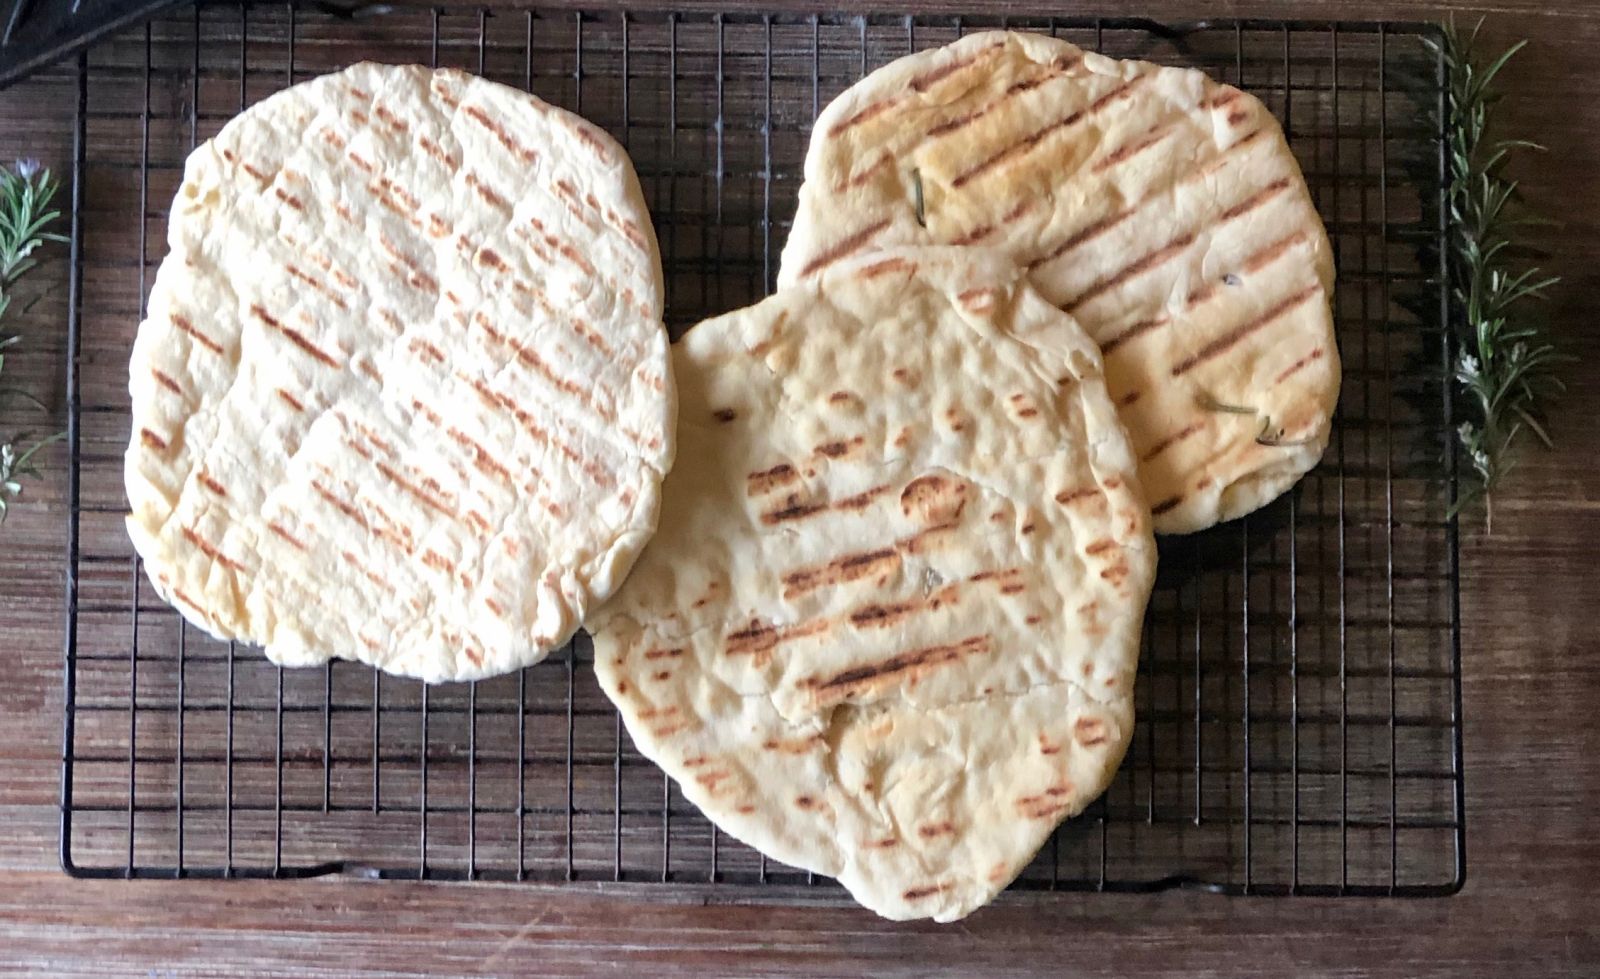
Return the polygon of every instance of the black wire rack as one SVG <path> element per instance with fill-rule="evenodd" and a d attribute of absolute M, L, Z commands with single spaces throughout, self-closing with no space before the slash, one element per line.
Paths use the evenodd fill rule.
<path fill-rule="evenodd" d="M 77 56 L 68 384 L 70 464 L 61 861 L 84 877 L 297 877 L 339 873 L 381 878 L 598 882 L 666 894 L 663 883 L 715 900 L 839 900 L 842 889 L 772 862 L 715 830 L 633 746 L 591 674 L 592 650 L 583 636 L 541 665 L 493 681 L 428 688 L 346 663 L 290 672 L 188 627 L 150 591 L 122 526 L 121 454 L 129 432 L 126 355 L 163 247 L 166 214 L 186 153 L 244 107 L 289 84 L 364 58 L 461 66 L 586 114 L 630 148 L 659 228 L 674 335 L 698 319 L 757 300 L 771 288 L 816 111 L 861 74 L 900 55 L 994 25 L 1049 32 L 1108 54 L 1199 66 L 1260 96 L 1284 123 L 1336 246 L 1336 322 L 1345 369 L 1334 439 L 1322 464 L 1289 495 L 1250 517 L 1195 536 L 1165 539 L 1140 657 L 1137 734 L 1115 784 L 1082 816 L 1064 824 L 1012 891 L 1201 888 L 1230 893 L 1440 895 L 1464 883 L 1458 575 L 1448 293 L 1441 283 L 1443 84 L 1420 25 L 1232 21 L 1166 25 L 1127 19 L 571 11 L 387 8 L 332 14 L 322 7 L 206 5 L 122 33 Z"/>

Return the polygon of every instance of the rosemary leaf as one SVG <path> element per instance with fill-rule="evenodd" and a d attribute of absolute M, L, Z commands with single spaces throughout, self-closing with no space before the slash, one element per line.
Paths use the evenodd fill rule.
<path fill-rule="evenodd" d="M 1469 474 L 1451 516 L 1482 502 L 1486 529 L 1490 527 L 1492 495 L 1515 465 L 1514 452 L 1525 432 L 1550 447 L 1544 401 L 1564 388 L 1554 370 L 1565 360 L 1528 313 L 1528 302 L 1543 298 L 1560 280 L 1533 266 L 1519 266 L 1513 257 L 1530 253 L 1518 232 L 1545 222 L 1522 208 L 1517 182 L 1502 175 L 1505 166 L 1523 152 L 1543 152 L 1544 146 L 1520 138 L 1488 139 L 1500 93 L 1495 82 L 1507 64 L 1528 42 L 1522 41 L 1487 59 L 1478 50 L 1481 20 L 1468 33 L 1445 27 L 1439 40 L 1425 43 L 1445 64 L 1449 101 L 1445 123 L 1450 180 L 1446 190 L 1446 212 L 1452 228 L 1447 259 L 1450 289 L 1458 311 L 1458 353 L 1453 376 L 1463 394 L 1465 419 L 1455 431 Z"/>
<path fill-rule="evenodd" d="M 47 242 L 65 240 L 47 229 L 61 216 L 49 208 L 58 188 L 50 172 L 33 161 L 20 161 L 11 168 L 0 167 L 0 321 L 12 309 L 13 287 L 19 278 L 37 266 L 37 250 Z M 4 522 L 13 502 L 23 492 L 22 478 L 41 478 L 35 460 L 41 450 L 64 437 L 64 432 L 37 439 L 24 432 L 8 439 L 3 436 L 6 426 L 0 423 L 0 523 Z M 0 386 L 0 408 L 10 401 L 21 401 L 34 408 L 47 411 L 43 402 L 32 394 L 13 387 Z M 20 343 L 19 335 L 0 335 L 0 375 L 4 370 L 5 352 Z M 21 306 L 24 312 L 32 307 L 33 299 Z"/>
<path fill-rule="evenodd" d="M 1201 394 L 1198 399 L 1199 406 L 1205 410 L 1223 413 L 1245 415 L 1257 415 L 1256 409 L 1247 406 L 1230 404 L 1221 401 L 1208 394 Z"/>
<path fill-rule="evenodd" d="M 1315 436 L 1310 436 L 1298 439 L 1284 439 L 1281 429 L 1277 436 L 1270 435 L 1272 424 L 1270 417 L 1263 418 L 1263 425 L 1255 440 L 1257 444 L 1269 447 L 1296 447 L 1314 444 L 1317 440 Z"/>

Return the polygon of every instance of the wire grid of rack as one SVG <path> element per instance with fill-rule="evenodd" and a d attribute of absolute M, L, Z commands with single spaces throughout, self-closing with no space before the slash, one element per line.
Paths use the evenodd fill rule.
<path fill-rule="evenodd" d="M 813 116 L 833 95 L 879 64 L 985 26 L 1046 31 L 1108 54 L 1199 66 L 1258 95 L 1283 120 L 1336 246 L 1336 322 L 1346 371 L 1334 439 L 1322 464 L 1292 493 L 1259 513 L 1200 535 L 1161 541 L 1161 573 L 1147 619 L 1136 692 L 1138 731 L 1115 784 L 1083 815 L 1064 824 L 1012 890 L 1142 890 L 1181 886 L 1260 894 L 1448 894 L 1464 883 L 1458 596 L 1447 291 L 1440 285 L 1443 85 L 1417 25 L 1233 21 L 1176 25 L 1112 19 L 431 9 L 334 15 L 319 7 L 224 5 L 188 9 L 99 44 L 78 59 L 72 206 L 70 441 L 72 463 L 61 857 L 71 874 L 102 877 L 294 877 L 336 873 L 398 878 L 604 882 L 611 887 L 667 883 L 718 900 L 833 900 L 837 886 L 772 862 L 715 830 L 632 745 L 594 680 L 586 638 L 517 676 L 430 689 L 346 663 L 292 672 L 189 628 L 153 595 L 122 528 L 121 452 L 129 431 L 125 359 L 164 242 L 165 214 L 187 152 L 239 110 L 290 83 L 367 58 L 465 67 L 588 115 L 630 148 L 659 228 L 674 336 L 700 318 L 756 300 L 771 288 Z"/>

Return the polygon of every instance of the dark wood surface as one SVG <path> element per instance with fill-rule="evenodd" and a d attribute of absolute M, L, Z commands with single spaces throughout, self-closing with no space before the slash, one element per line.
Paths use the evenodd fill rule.
<path fill-rule="evenodd" d="M 1462 554 L 1469 882 L 1460 896 L 1435 900 L 1230 899 L 1198 894 L 1072 896 L 987 909 L 956 925 L 893 925 L 857 909 L 706 906 L 595 895 L 582 889 L 352 882 L 106 883 L 69 880 L 56 867 L 64 458 L 52 456 L 49 481 L 32 485 L 0 536 L 0 969 L 40 975 L 207 975 L 236 970 L 253 974 L 378 975 L 639 972 L 670 974 L 984 974 L 1206 975 L 1595 976 L 1600 968 L 1600 647 L 1591 618 L 1599 600 L 1600 478 L 1592 453 L 1600 452 L 1600 393 L 1587 381 L 1600 349 L 1590 304 L 1600 297 L 1600 182 L 1600 77 L 1592 68 L 1600 15 L 1588 0 L 1501 0 L 1491 6 L 1306 0 L 1242 3 L 1149 0 L 1137 12 L 1158 16 L 1438 17 L 1455 7 L 1466 20 L 1488 11 L 1493 37 L 1528 36 L 1534 46 L 1507 74 L 1506 116 L 1553 151 L 1523 172 L 1529 198 L 1564 223 L 1547 234 L 1554 270 L 1565 276 L 1552 312 L 1557 331 L 1576 360 L 1568 372 L 1572 388 L 1552 426 L 1560 453 L 1530 451 L 1495 507 L 1494 533 L 1470 532 Z M 0 94 L 0 155 L 66 160 L 71 92 L 63 84 L 32 82 Z M 55 290 L 28 317 L 29 352 L 7 361 L 7 377 L 61 404 L 61 290 Z M 1085 13 L 1129 13 L 1122 3 L 1081 3 Z"/>

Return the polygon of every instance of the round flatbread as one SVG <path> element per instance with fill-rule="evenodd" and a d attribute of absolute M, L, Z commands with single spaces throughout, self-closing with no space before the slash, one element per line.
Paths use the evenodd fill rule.
<path fill-rule="evenodd" d="M 820 115 L 813 130 L 795 224 L 783 253 L 780 286 L 811 278 L 851 255 L 894 244 L 934 242 L 999 248 L 1027 267 L 1039 292 L 1072 315 L 1103 348 L 1107 383 L 1130 432 L 1158 533 L 1190 532 L 1248 513 L 1274 499 L 1317 463 L 1328 439 L 1340 381 L 1330 302 L 1334 266 L 1327 236 L 1278 124 L 1258 100 L 1197 71 L 1105 58 L 1043 35 L 988 32 L 894 61 L 846 91 Z"/>
<path fill-rule="evenodd" d="M 589 123 L 518 91 L 456 71 L 364 64 L 284 90 L 247 110 L 191 155 L 170 215 L 169 244 L 131 355 L 132 437 L 125 461 L 130 533 L 158 593 L 216 637 L 262 643 L 269 658 L 288 666 L 356 658 L 390 672 L 436 681 L 493 676 L 535 662 L 568 639 L 591 606 L 614 591 L 656 525 L 660 481 L 672 462 L 675 409 L 656 243 L 633 169 L 621 147 Z"/>
<path fill-rule="evenodd" d="M 822 275 L 749 308 L 697 325 L 673 350 L 681 396 L 680 463 L 667 481 L 661 527 L 625 586 L 592 620 L 597 675 L 637 743 L 720 828 L 783 862 L 836 877 L 865 905 L 886 917 L 956 919 L 984 904 L 1011 881 L 1058 823 L 1100 794 L 1119 763 L 1133 728 L 1132 690 L 1143 610 L 1153 581 L 1155 552 L 1129 446 L 1101 379 L 1100 353 L 1070 319 L 1027 287 L 1022 271 L 998 254 L 974 249 L 900 249 L 834 264 Z"/>

